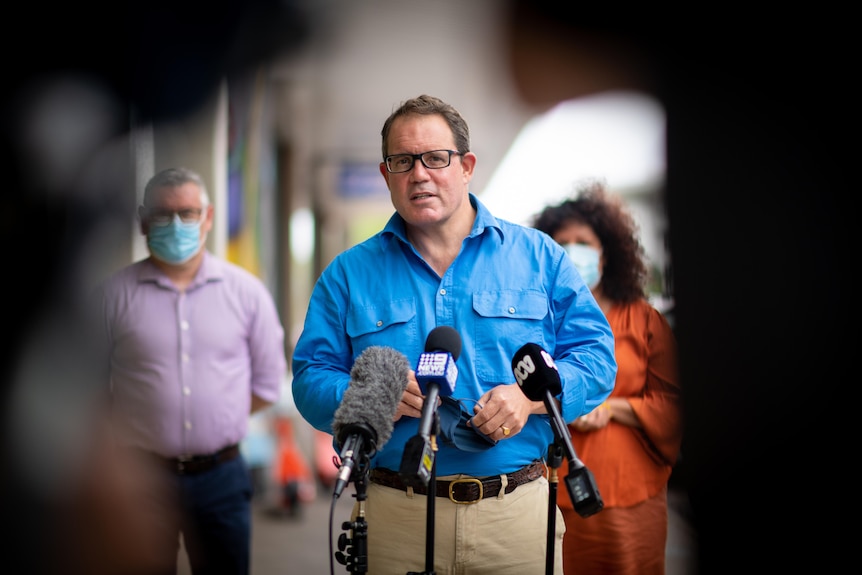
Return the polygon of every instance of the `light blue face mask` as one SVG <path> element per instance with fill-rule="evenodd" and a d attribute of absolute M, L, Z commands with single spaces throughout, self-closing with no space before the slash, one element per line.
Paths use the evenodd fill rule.
<path fill-rule="evenodd" d="M 190 223 L 183 223 L 178 214 L 174 214 L 174 218 L 169 224 L 162 226 L 150 225 L 147 242 L 153 256 L 169 264 L 182 264 L 189 260 L 197 253 L 201 243 L 200 233 L 201 221 Z"/>
<path fill-rule="evenodd" d="M 587 245 L 570 243 L 563 246 L 580 274 L 583 280 L 591 290 L 597 286 L 601 278 L 601 273 L 599 267 L 600 254 L 598 250 Z"/>

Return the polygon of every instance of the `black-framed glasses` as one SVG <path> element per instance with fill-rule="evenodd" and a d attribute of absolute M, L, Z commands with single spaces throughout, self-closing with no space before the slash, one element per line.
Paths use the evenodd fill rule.
<path fill-rule="evenodd" d="M 158 226 L 167 226 L 178 216 L 181 222 L 185 224 L 193 224 L 199 221 L 203 210 L 198 208 L 187 208 L 175 212 L 156 209 L 148 209 L 146 214 L 147 220 L 151 225 Z"/>
<path fill-rule="evenodd" d="M 440 169 L 450 166 L 452 155 L 461 155 L 459 151 L 442 149 L 430 151 L 418 154 L 396 154 L 385 157 L 385 164 L 388 172 L 393 173 L 401 173 L 408 172 L 413 168 L 416 159 L 419 159 L 424 167 L 428 169 Z"/>

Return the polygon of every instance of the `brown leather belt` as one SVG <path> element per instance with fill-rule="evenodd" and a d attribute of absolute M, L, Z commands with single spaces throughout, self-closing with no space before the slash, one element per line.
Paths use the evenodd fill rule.
<path fill-rule="evenodd" d="M 167 458 L 154 454 L 150 454 L 156 458 L 160 465 L 166 466 L 169 470 L 179 475 L 191 475 L 200 473 L 211 470 L 220 464 L 234 459 L 240 455 L 240 449 L 238 444 L 234 444 L 212 454 L 185 457 Z"/>
<path fill-rule="evenodd" d="M 468 477 L 447 481 L 440 480 L 436 481 L 436 496 L 450 499 L 453 503 L 468 504 L 475 503 L 482 499 L 498 496 L 503 483 L 499 475 L 483 478 Z M 508 482 L 504 492 L 508 494 L 515 490 L 519 486 L 535 480 L 544 475 L 546 466 L 540 461 L 536 461 L 531 464 L 517 471 L 507 474 Z M 371 482 L 384 486 L 405 491 L 409 488 L 401 479 L 398 473 L 385 468 L 375 468 L 370 471 L 370 478 Z M 420 485 L 413 488 L 415 493 L 425 495 L 429 492 L 425 485 Z"/>

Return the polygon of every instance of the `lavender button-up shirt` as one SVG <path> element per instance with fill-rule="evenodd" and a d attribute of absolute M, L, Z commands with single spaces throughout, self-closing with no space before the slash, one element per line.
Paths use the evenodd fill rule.
<path fill-rule="evenodd" d="M 252 394 L 270 402 L 277 402 L 286 369 L 283 328 L 273 299 L 263 282 L 245 269 L 206 253 L 196 277 L 184 293 L 179 292 L 162 272 L 149 260 L 139 261 L 117 272 L 105 281 L 101 295 L 110 356 L 110 371 L 114 427 L 118 443 L 145 449 L 167 457 L 208 454 L 241 441 L 246 434 Z"/>

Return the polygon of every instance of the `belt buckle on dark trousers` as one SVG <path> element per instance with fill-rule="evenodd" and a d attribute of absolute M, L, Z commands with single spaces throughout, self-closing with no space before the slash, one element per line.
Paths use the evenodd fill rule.
<path fill-rule="evenodd" d="M 449 498 L 453 503 L 466 505 L 478 503 L 484 497 L 482 481 L 476 478 L 459 478 L 461 479 L 456 479 L 450 482 L 448 489 L 448 494 Z M 479 491 L 477 499 L 473 500 L 459 500 L 454 497 L 454 486 L 461 483 L 475 483 L 478 487 Z"/>
<path fill-rule="evenodd" d="M 185 473 L 185 468 L 186 464 L 192 461 L 192 458 L 184 457 L 179 457 L 174 460 L 176 464 L 176 473 L 181 475 Z"/>

